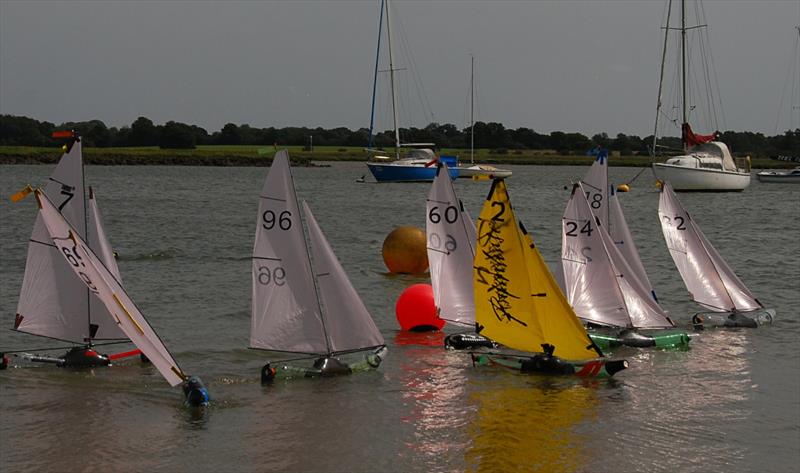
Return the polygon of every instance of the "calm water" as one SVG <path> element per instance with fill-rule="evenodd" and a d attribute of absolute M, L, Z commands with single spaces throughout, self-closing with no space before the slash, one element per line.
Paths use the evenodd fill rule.
<path fill-rule="evenodd" d="M 29 364 L 0 373 L 0 471 L 282 471 L 398 471 L 773 472 L 796 471 L 800 451 L 800 186 L 754 183 L 742 194 L 680 194 L 681 200 L 726 259 L 764 304 L 779 311 L 775 326 L 754 330 L 710 331 L 694 339 L 688 351 L 619 351 L 632 365 L 612 380 L 591 381 L 522 375 L 471 366 L 467 357 L 441 349 L 442 334 L 401 334 L 394 316 L 394 302 L 404 288 L 425 278 L 386 276 L 381 256 L 382 239 L 397 225 L 424 226 L 426 184 L 357 184 L 353 180 L 368 171 L 361 163 L 340 163 L 328 168 L 294 169 L 300 199 L 306 199 L 389 344 L 390 356 L 378 371 L 331 379 L 285 381 L 262 388 L 257 376 L 266 354 L 246 349 L 249 338 L 250 260 L 258 195 L 266 170 L 259 168 L 161 167 L 87 167 L 87 183 L 95 186 L 110 240 L 116 249 L 125 286 L 186 372 L 202 376 L 213 396 L 213 406 L 200 416 L 183 409 L 179 390 L 170 388 L 153 368 L 133 362 L 85 373 Z M 0 166 L 0 318 L 11 328 L 24 269 L 27 244 L 36 212 L 34 198 L 12 205 L 7 197 L 27 183 L 42 184 L 51 171 L 51 166 Z M 664 244 L 656 213 L 658 198 L 648 171 L 621 200 L 652 282 L 674 320 L 686 324 L 697 307 L 690 301 Z M 563 187 L 586 171 L 578 167 L 516 167 L 508 183 L 513 205 L 551 264 L 560 250 L 560 217 L 569 194 Z M 477 216 L 489 182 L 457 181 L 457 189 L 471 214 Z M 0 349 L 38 348 L 59 344 L 0 329 Z M 611 168 L 612 179 L 628 180 L 636 169 Z"/>

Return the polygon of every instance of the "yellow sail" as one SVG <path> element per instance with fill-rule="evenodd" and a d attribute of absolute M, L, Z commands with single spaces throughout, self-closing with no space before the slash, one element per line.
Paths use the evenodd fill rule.
<path fill-rule="evenodd" d="M 526 260 L 529 277 L 531 283 L 534 312 L 546 340 L 555 347 L 554 355 L 569 360 L 582 360 L 596 358 L 603 355 L 594 345 L 567 300 L 533 242 L 532 238 L 521 225 L 524 240 L 527 244 L 528 254 Z"/>
<path fill-rule="evenodd" d="M 529 352 L 542 352 L 545 344 L 555 346 L 555 355 L 568 360 L 582 360 L 596 357 L 601 354 L 592 348 L 592 343 L 565 299 L 529 236 L 519 225 L 510 203 L 506 186 L 503 180 L 495 180 L 478 218 L 478 229 L 476 254 L 473 268 L 476 322 L 481 334 L 509 348 Z"/>
<path fill-rule="evenodd" d="M 478 218 L 477 227 L 477 244 L 473 270 L 476 320 L 481 334 L 512 349 L 531 352 L 542 352 L 541 344 L 546 343 L 540 327 L 534 316 L 533 301 L 526 263 L 527 255 L 526 244 L 521 237 L 504 181 L 495 180 Z"/>

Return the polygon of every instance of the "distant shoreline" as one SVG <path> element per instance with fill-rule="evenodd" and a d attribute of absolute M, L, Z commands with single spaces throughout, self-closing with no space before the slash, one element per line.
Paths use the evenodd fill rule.
<path fill-rule="evenodd" d="M 175 150 L 152 147 L 132 148 L 84 148 L 84 162 L 90 165 L 161 165 L 176 166 L 180 165 L 203 166 L 241 166 L 264 167 L 271 163 L 274 152 L 273 147 L 242 146 L 201 146 L 191 150 Z M 594 159 L 590 156 L 560 155 L 553 153 L 543 153 L 539 150 L 512 150 L 505 154 L 492 153 L 489 149 L 475 150 L 475 162 L 498 165 L 589 165 Z M 324 162 L 366 162 L 366 156 L 362 148 L 322 147 L 309 151 L 299 147 L 284 147 L 289 150 L 293 166 L 325 167 Z M 55 164 L 61 156 L 61 150 L 57 148 L 43 148 L 8 146 L 0 148 L 0 164 Z M 615 167 L 648 167 L 652 162 L 648 156 L 612 156 L 608 165 Z M 769 159 L 753 159 L 752 164 L 753 169 L 783 168 L 792 167 L 797 164 Z M 457 155 L 462 163 L 468 163 L 468 151 L 443 149 L 442 154 Z"/>

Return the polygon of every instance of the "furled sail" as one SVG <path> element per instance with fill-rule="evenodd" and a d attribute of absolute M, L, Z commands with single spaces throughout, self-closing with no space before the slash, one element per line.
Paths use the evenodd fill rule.
<path fill-rule="evenodd" d="M 474 325 L 475 315 L 472 274 L 471 270 L 475 254 L 475 231 L 474 224 L 466 213 L 462 203 L 456 195 L 446 164 L 440 162 L 427 199 L 426 214 L 427 251 L 434 300 L 441 319 L 461 324 Z"/>
<path fill-rule="evenodd" d="M 277 152 L 265 180 L 260 197 L 252 262 L 252 312 L 250 345 L 254 348 L 310 354 L 329 354 L 331 349 L 323 324 L 320 306 L 315 287 L 289 163 L 288 151 L 282 150 Z"/>
<path fill-rule="evenodd" d="M 324 311 L 323 319 L 330 339 L 331 352 L 338 353 L 361 350 L 385 345 L 385 341 L 360 297 L 350 281 L 313 215 L 307 203 L 303 201 L 303 210 L 308 224 L 310 245 L 313 257 L 313 267 L 319 290 L 319 295 Z"/>
<path fill-rule="evenodd" d="M 474 281 L 476 322 L 482 334 L 510 348 L 530 352 L 542 352 L 545 344 L 554 346 L 556 355 L 565 359 L 580 360 L 593 358 L 599 355 L 588 336 L 567 304 L 558 301 L 558 297 L 563 297 L 529 236 L 519 225 L 512 208 L 504 181 L 495 180 L 478 219 L 476 254 L 474 264 Z"/>
<path fill-rule="evenodd" d="M 77 343 L 84 343 L 91 340 L 93 334 L 89 314 L 89 293 L 83 283 L 74 275 L 69 266 L 58 253 L 58 249 L 53 244 L 41 216 L 38 214 L 29 243 L 24 277 L 20 294 L 14 328 L 22 332 Z M 45 195 L 54 202 L 63 216 L 82 236 L 86 236 L 86 217 L 84 203 L 83 169 L 81 143 L 78 138 L 61 158 L 44 189 Z"/>
<path fill-rule="evenodd" d="M 659 215 L 664 236 L 671 255 L 694 301 L 714 311 L 724 312 L 733 311 L 748 311 L 764 308 L 728 265 L 708 240 L 695 222 L 677 199 L 669 183 L 663 183 L 659 201 Z"/>
<path fill-rule="evenodd" d="M 639 280 L 596 216 L 592 213 L 591 204 L 584 196 L 585 192 L 581 184 L 576 184 L 564 213 L 562 239 L 562 263 L 564 270 L 567 297 L 578 316 L 585 320 L 600 324 L 621 327 L 653 328 L 674 326 L 666 314 Z"/>
<path fill-rule="evenodd" d="M 120 328 L 153 364 L 172 387 L 180 384 L 186 377 L 152 328 L 111 272 L 106 267 L 84 241 L 63 217 L 53 202 L 43 192 L 36 190 L 35 194 L 40 208 L 40 215 L 52 242 L 67 265 L 78 277 L 82 284 L 101 300 Z"/>

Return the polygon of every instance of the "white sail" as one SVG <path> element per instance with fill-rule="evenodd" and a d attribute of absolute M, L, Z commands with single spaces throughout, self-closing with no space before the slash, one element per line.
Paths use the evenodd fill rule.
<path fill-rule="evenodd" d="M 657 300 L 656 296 L 643 265 L 633 237 L 627 224 L 623 211 L 616 193 L 613 186 L 610 186 L 608 199 L 609 215 L 609 233 L 616 247 L 629 265 L 634 275 L 650 295 Z"/>
<path fill-rule="evenodd" d="M 55 204 L 40 191 L 35 191 L 40 208 L 40 215 L 52 241 L 62 258 L 85 286 L 102 301 L 120 328 L 152 363 L 172 387 L 180 384 L 186 377 L 152 328 L 111 272 L 107 269 L 100 259 L 62 216 Z"/>
<path fill-rule="evenodd" d="M 602 225 L 607 229 L 609 228 L 609 213 L 608 196 L 609 192 L 608 171 L 608 156 L 607 151 L 601 150 L 597 155 L 593 163 L 582 180 L 584 192 L 587 199 L 594 214 L 599 218 Z"/>
<path fill-rule="evenodd" d="M 440 163 L 427 199 L 426 214 L 427 252 L 434 299 L 440 318 L 455 323 L 474 325 L 475 317 L 472 270 L 476 237 L 474 224 L 464 210 L 463 205 L 456 195 L 446 164 Z"/>
<path fill-rule="evenodd" d="M 107 238 L 102 222 L 101 216 L 92 187 L 89 188 L 88 213 L 89 230 L 86 240 L 90 247 L 98 256 L 102 263 L 121 286 L 122 280 L 111 245 Z M 94 339 L 121 339 L 127 337 L 115 323 L 100 323 Z M 113 321 L 112 317 L 102 302 L 94 295 L 90 295 L 90 312 L 93 321 Z"/>
<path fill-rule="evenodd" d="M 576 185 L 564 214 L 562 240 L 562 263 L 564 267 L 566 294 L 576 313 L 582 319 L 601 324 L 622 327 L 648 328 L 673 326 L 663 309 L 652 299 L 651 295 L 638 279 L 624 257 L 620 252 L 597 217 L 593 215 L 591 207 L 584 195 L 584 190 L 581 185 Z"/>
<path fill-rule="evenodd" d="M 288 152 L 284 150 L 277 152 L 268 173 L 260 196 L 252 263 L 252 310 L 250 347 L 279 351 L 315 354 L 330 354 L 330 345 L 325 333 L 300 215 L 289 164 Z"/>
<path fill-rule="evenodd" d="M 325 327 L 329 336 L 331 352 L 336 353 L 355 351 L 385 345 L 385 341 L 360 297 L 350 281 L 313 215 L 307 203 L 303 201 L 303 208 L 308 226 L 310 246 L 313 257 L 313 266 L 323 309 Z"/>
<path fill-rule="evenodd" d="M 607 151 L 603 150 L 598 153 L 594 162 L 582 181 L 585 194 L 594 214 L 600 219 L 600 223 L 611 237 L 618 249 L 632 269 L 633 273 L 645 287 L 650 295 L 655 299 L 655 294 L 650 283 L 625 218 L 613 185 L 608 182 L 608 158 Z"/>
<path fill-rule="evenodd" d="M 671 255 L 694 301 L 714 311 L 722 312 L 755 310 L 763 307 L 717 252 L 688 213 L 682 206 L 675 195 L 669 183 L 663 183 L 659 201 L 659 215 L 664 236 Z"/>
<path fill-rule="evenodd" d="M 52 242 L 41 216 L 38 214 L 29 243 L 24 277 L 18 304 L 14 328 L 19 331 L 76 343 L 84 343 L 92 338 L 89 317 L 89 293 L 81 281 L 77 279 Z M 63 155 L 44 189 L 45 195 L 56 204 L 63 216 L 82 236 L 86 234 L 86 220 L 84 204 L 84 192 L 81 145 L 80 140 L 76 140 L 68 152 Z"/>

